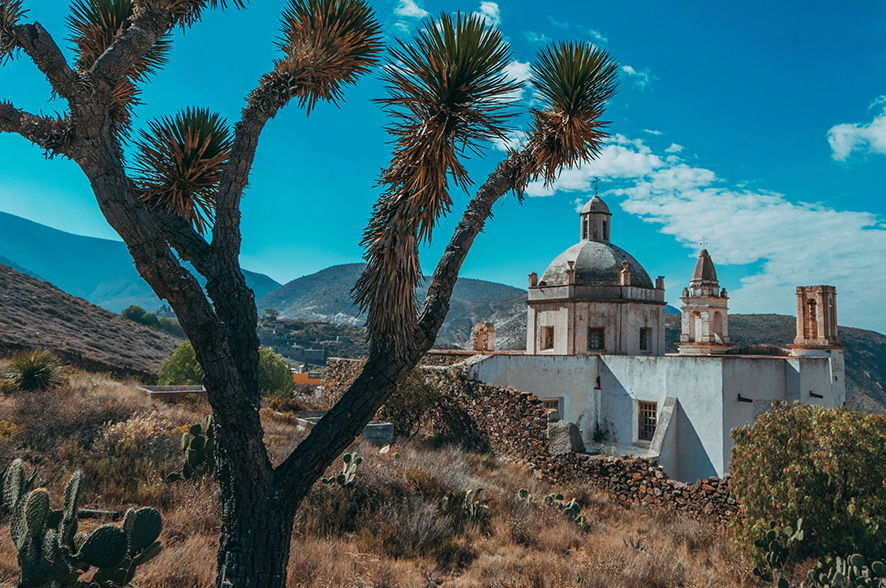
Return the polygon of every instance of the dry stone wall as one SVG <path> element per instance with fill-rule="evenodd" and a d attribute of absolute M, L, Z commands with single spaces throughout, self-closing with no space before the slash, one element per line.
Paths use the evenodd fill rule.
<path fill-rule="evenodd" d="M 524 464 L 538 476 L 556 484 L 569 483 L 587 484 L 608 494 L 621 504 L 672 508 L 696 518 L 724 522 L 738 510 L 729 488 L 729 479 L 709 478 L 690 484 L 670 479 L 654 460 L 634 457 L 617 457 L 576 453 L 552 454 L 549 449 L 548 434 L 548 415 L 540 399 L 529 393 L 510 388 L 493 386 L 468 379 L 461 367 L 422 366 L 425 377 L 447 394 L 451 395 L 471 422 L 473 431 L 479 436 L 479 442 L 472 444 L 479 450 L 490 450 L 497 455 Z M 327 376 L 324 397 L 329 402 L 335 402 L 358 373 L 361 363 L 354 360 L 330 359 L 327 364 Z"/>

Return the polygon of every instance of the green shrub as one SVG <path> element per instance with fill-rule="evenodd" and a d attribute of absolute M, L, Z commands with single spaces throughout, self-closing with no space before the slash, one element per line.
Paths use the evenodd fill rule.
<path fill-rule="evenodd" d="M 262 395 L 288 395 L 292 392 L 294 385 L 290 369 L 284 358 L 269 348 L 263 347 L 259 349 L 259 387 Z"/>
<path fill-rule="evenodd" d="M 131 305 L 124 309 L 120 313 L 123 317 L 143 325 L 155 328 L 161 328 L 159 320 L 156 314 L 146 311 L 143 307 L 136 305 Z"/>
<path fill-rule="evenodd" d="M 176 348 L 160 369 L 158 376 L 158 385 L 198 385 L 202 383 L 203 372 L 196 358 L 195 352 L 190 342 L 185 342 Z"/>
<path fill-rule="evenodd" d="M 203 373 L 190 342 L 185 342 L 176 349 L 160 369 L 158 379 L 159 385 L 198 385 L 202 383 Z M 291 393 L 294 385 L 288 365 L 282 357 L 268 348 L 259 348 L 259 384 L 261 395 L 285 395 Z"/>
<path fill-rule="evenodd" d="M 59 379 L 59 366 L 58 361 L 52 353 L 42 350 L 35 350 L 21 353 L 14 357 L 6 375 L 6 379 L 11 382 L 14 387 L 20 390 L 27 391 L 44 390 L 57 383 Z"/>
<path fill-rule="evenodd" d="M 760 416 L 755 423 L 732 431 L 736 442 L 732 464 L 732 488 L 741 509 L 741 516 L 732 520 L 745 547 L 767 534 L 772 522 L 785 528 L 803 518 L 806 534 L 797 560 L 858 552 L 871 559 L 886 552 L 886 415 L 868 415 L 841 407 L 829 409 L 802 403 L 778 403 L 773 410 Z"/>

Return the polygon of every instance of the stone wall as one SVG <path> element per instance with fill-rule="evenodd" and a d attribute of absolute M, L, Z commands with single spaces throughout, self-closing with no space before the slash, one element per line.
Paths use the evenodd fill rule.
<path fill-rule="evenodd" d="M 687 515 L 722 523 L 737 511 L 737 505 L 729 492 L 729 479 L 708 478 L 689 484 L 670 479 L 654 460 L 632 457 L 617 457 L 571 453 L 552 456 L 548 449 L 548 415 L 540 400 L 534 395 L 511 388 L 494 386 L 467 379 L 459 366 L 442 367 L 435 365 L 422 367 L 427 378 L 455 399 L 482 442 L 473 444 L 479 449 L 489 449 L 495 454 L 525 465 L 538 476 L 556 484 L 571 483 L 587 484 L 608 494 L 622 504 L 655 506 L 673 508 Z M 325 399 L 333 403 L 356 375 L 362 363 L 354 360 L 332 359 L 328 361 Z"/>

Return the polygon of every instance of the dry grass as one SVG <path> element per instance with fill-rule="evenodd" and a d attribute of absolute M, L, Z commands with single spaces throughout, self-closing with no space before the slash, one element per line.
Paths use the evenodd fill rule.
<path fill-rule="evenodd" d="M 397 446 L 384 455 L 367 445 L 352 448 L 365 457 L 353 488 L 317 484 L 297 517 L 289 568 L 289 587 L 400 587 L 446 586 L 454 588 L 481 587 L 638 586 L 752 586 L 749 567 L 735 552 L 721 529 L 670 514 L 622 508 L 580 486 L 556 489 L 579 502 L 589 523 L 584 530 L 541 499 L 554 489 L 528 475 L 525 470 L 489 456 L 472 454 L 450 447 L 435 449 L 414 445 Z M 99 508 L 123 508 L 135 504 L 158 506 L 164 514 L 163 553 L 136 575 L 139 587 L 205 587 L 213 584 L 219 521 L 214 482 L 208 479 L 167 485 L 162 476 L 177 466 L 180 426 L 201 420 L 206 410 L 200 401 L 169 404 L 154 403 L 130 385 L 89 374 L 70 372 L 64 385 L 47 392 L 0 396 L 0 461 L 21 455 L 40 468 L 40 480 L 59 501 L 63 482 L 73 469 L 83 469 L 88 481 L 84 503 Z M 273 460 L 279 461 L 298 440 L 290 415 L 267 409 L 261 411 Z M 0 586 L 18 579 L 7 522 L 0 523 Z M 465 491 L 482 487 L 490 497 L 488 516 L 475 520 L 467 516 L 462 503 Z M 537 500 L 530 506 L 515 499 L 519 488 L 527 488 Z"/>

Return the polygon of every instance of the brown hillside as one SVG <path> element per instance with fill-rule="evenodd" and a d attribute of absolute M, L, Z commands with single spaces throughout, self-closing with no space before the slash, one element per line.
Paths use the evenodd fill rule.
<path fill-rule="evenodd" d="M 115 374 L 150 379 L 155 376 L 160 366 L 179 342 L 174 337 L 133 322 L 66 293 L 47 283 L 18 272 L 0 263 L 0 353 L 7 354 L 21 349 L 44 348 L 52 351 L 67 363 L 86 369 L 111 372 Z"/>

